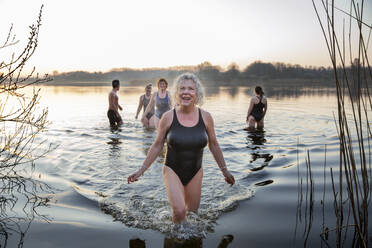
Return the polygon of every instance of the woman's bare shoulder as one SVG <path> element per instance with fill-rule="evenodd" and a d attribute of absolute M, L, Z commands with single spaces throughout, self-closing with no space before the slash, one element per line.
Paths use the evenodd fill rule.
<path fill-rule="evenodd" d="M 173 117 L 174 113 L 172 108 L 171 110 L 169 110 L 162 115 L 161 122 L 163 122 L 163 124 L 169 127 L 171 124 L 173 120 Z"/>
<path fill-rule="evenodd" d="M 259 99 L 256 95 L 251 97 L 251 102 L 255 104 L 257 104 L 259 101 Z"/>
<path fill-rule="evenodd" d="M 207 111 L 204 110 L 200 108 L 201 113 L 203 120 L 206 125 L 210 123 L 213 123 L 213 119 L 211 114 Z"/>

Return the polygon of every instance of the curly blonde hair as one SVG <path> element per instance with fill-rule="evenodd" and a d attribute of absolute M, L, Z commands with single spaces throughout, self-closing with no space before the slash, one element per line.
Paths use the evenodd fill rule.
<path fill-rule="evenodd" d="M 174 103 L 179 103 L 179 96 L 178 91 L 181 83 L 186 80 L 191 80 L 195 83 L 196 91 L 197 98 L 196 99 L 195 104 L 201 106 L 204 102 L 204 88 L 198 77 L 194 74 L 189 72 L 187 72 L 178 76 L 174 81 L 173 87 L 172 94 L 174 101 Z"/>

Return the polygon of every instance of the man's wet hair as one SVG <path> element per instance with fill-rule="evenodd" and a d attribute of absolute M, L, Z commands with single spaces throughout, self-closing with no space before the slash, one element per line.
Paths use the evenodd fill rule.
<path fill-rule="evenodd" d="M 119 80 L 116 79 L 112 81 L 112 87 L 115 88 L 119 86 L 120 84 Z"/>

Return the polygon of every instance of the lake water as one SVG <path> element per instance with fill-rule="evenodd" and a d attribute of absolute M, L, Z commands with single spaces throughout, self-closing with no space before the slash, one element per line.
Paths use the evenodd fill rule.
<path fill-rule="evenodd" d="M 273 88 L 267 90 L 268 110 L 265 120 L 265 129 L 261 132 L 244 132 L 246 115 L 252 93 L 252 87 L 206 87 L 206 100 L 202 108 L 211 113 L 215 123 L 216 134 L 228 167 L 237 182 L 232 188 L 226 184 L 208 148 L 204 150 L 203 165 L 204 173 L 201 203 L 199 214 L 189 214 L 185 225 L 179 226 L 171 224 L 171 212 L 164 186 L 161 173 L 165 150 L 156 160 L 145 174 L 138 182 L 128 185 L 126 181 L 127 177 L 141 166 L 156 134 L 155 130 L 147 130 L 134 118 L 139 96 L 144 93 L 142 87 L 122 87 L 119 92 L 119 102 L 124 109 L 121 113 L 124 123 L 118 130 L 111 130 L 106 116 L 109 87 L 51 87 L 44 86 L 42 90 L 41 106 L 48 106 L 51 125 L 39 138 L 58 146 L 44 158 L 38 160 L 36 169 L 43 179 L 58 178 L 68 181 L 81 196 L 98 202 L 102 210 L 124 225 L 141 229 L 152 229 L 160 232 L 169 237 L 188 238 L 192 237 L 205 238 L 212 234 L 219 226 L 224 217 L 239 212 L 241 221 L 237 226 L 247 226 L 247 230 L 239 230 L 248 234 L 253 226 L 260 228 L 258 221 L 262 220 L 262 226 L 288 226 L 282 231 L 283 239 L 302 242 L 307 225 L 300 216 L 309 214 L 304 210 L 299 213 L 298 209 L 305 206 L 305 200 L 300 200 L 300 178 L 306 179 L 305 159 L 309 150 L 313 172 L 316 183 L 315 194 L 320 200 L 323 190 L 323 167 L 325 160 L 325 145 L 327 150 L 326 158 L 327 166 L 337 166 L 339 144 L 333 114 L 337 112 L 337 103 L 333 90 L 306 89 L 296 90 Z M 319 243 L 320 223 L 315 220 L 310 238 L 315 244 Z M 261 208 L 262 212 L 249 221 L 245 217 Z M 281 215 L 282 224 L 269 217 Z M 326 183 L 326 191 L 330 193 L 330 179 Z M 329 216 L 333 214 L 332 209 L 325 209 Z M 325 200 L 332 205 L 333 199 L 329 197 Z M 275 208 L 267 204 L 277 203 Z M 261 231 L 263 239 L 266 232 Z"/>

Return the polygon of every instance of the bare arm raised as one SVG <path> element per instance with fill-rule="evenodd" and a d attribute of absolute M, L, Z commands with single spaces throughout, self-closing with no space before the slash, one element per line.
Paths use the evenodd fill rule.
<path fill-rule="evenodd" d="M 221 171 L 225 178 L 225 181 L 232 186 L 235 182 L 234 178 L 228 170 L 221 150 L 216 137 L 214 127 L 214 122 L 212 116 L 207 112 L 203 110 L 202 111 L 202 116 L 206 127 L 209 143 L 208 141 L 209 148 L 215 159 Z"/>
<path fill-rule="evenodd" d="M 170 127 L 171 123 L 173 119 L 173 111 L 167 111 L 163 116 L 160 121 L 158 131 L 157 129 L 157 134 L 156 138 L 154 142 L 151 146 L 148 152 L 145 160 L 143 163 L 142 167 L 136 172 L 129 176 L 127 180 L 128 184 L 137 181 L 140 176 L 149 168 L 159 154 L 161 152 L 164 145 L 166 132 Z"/>

